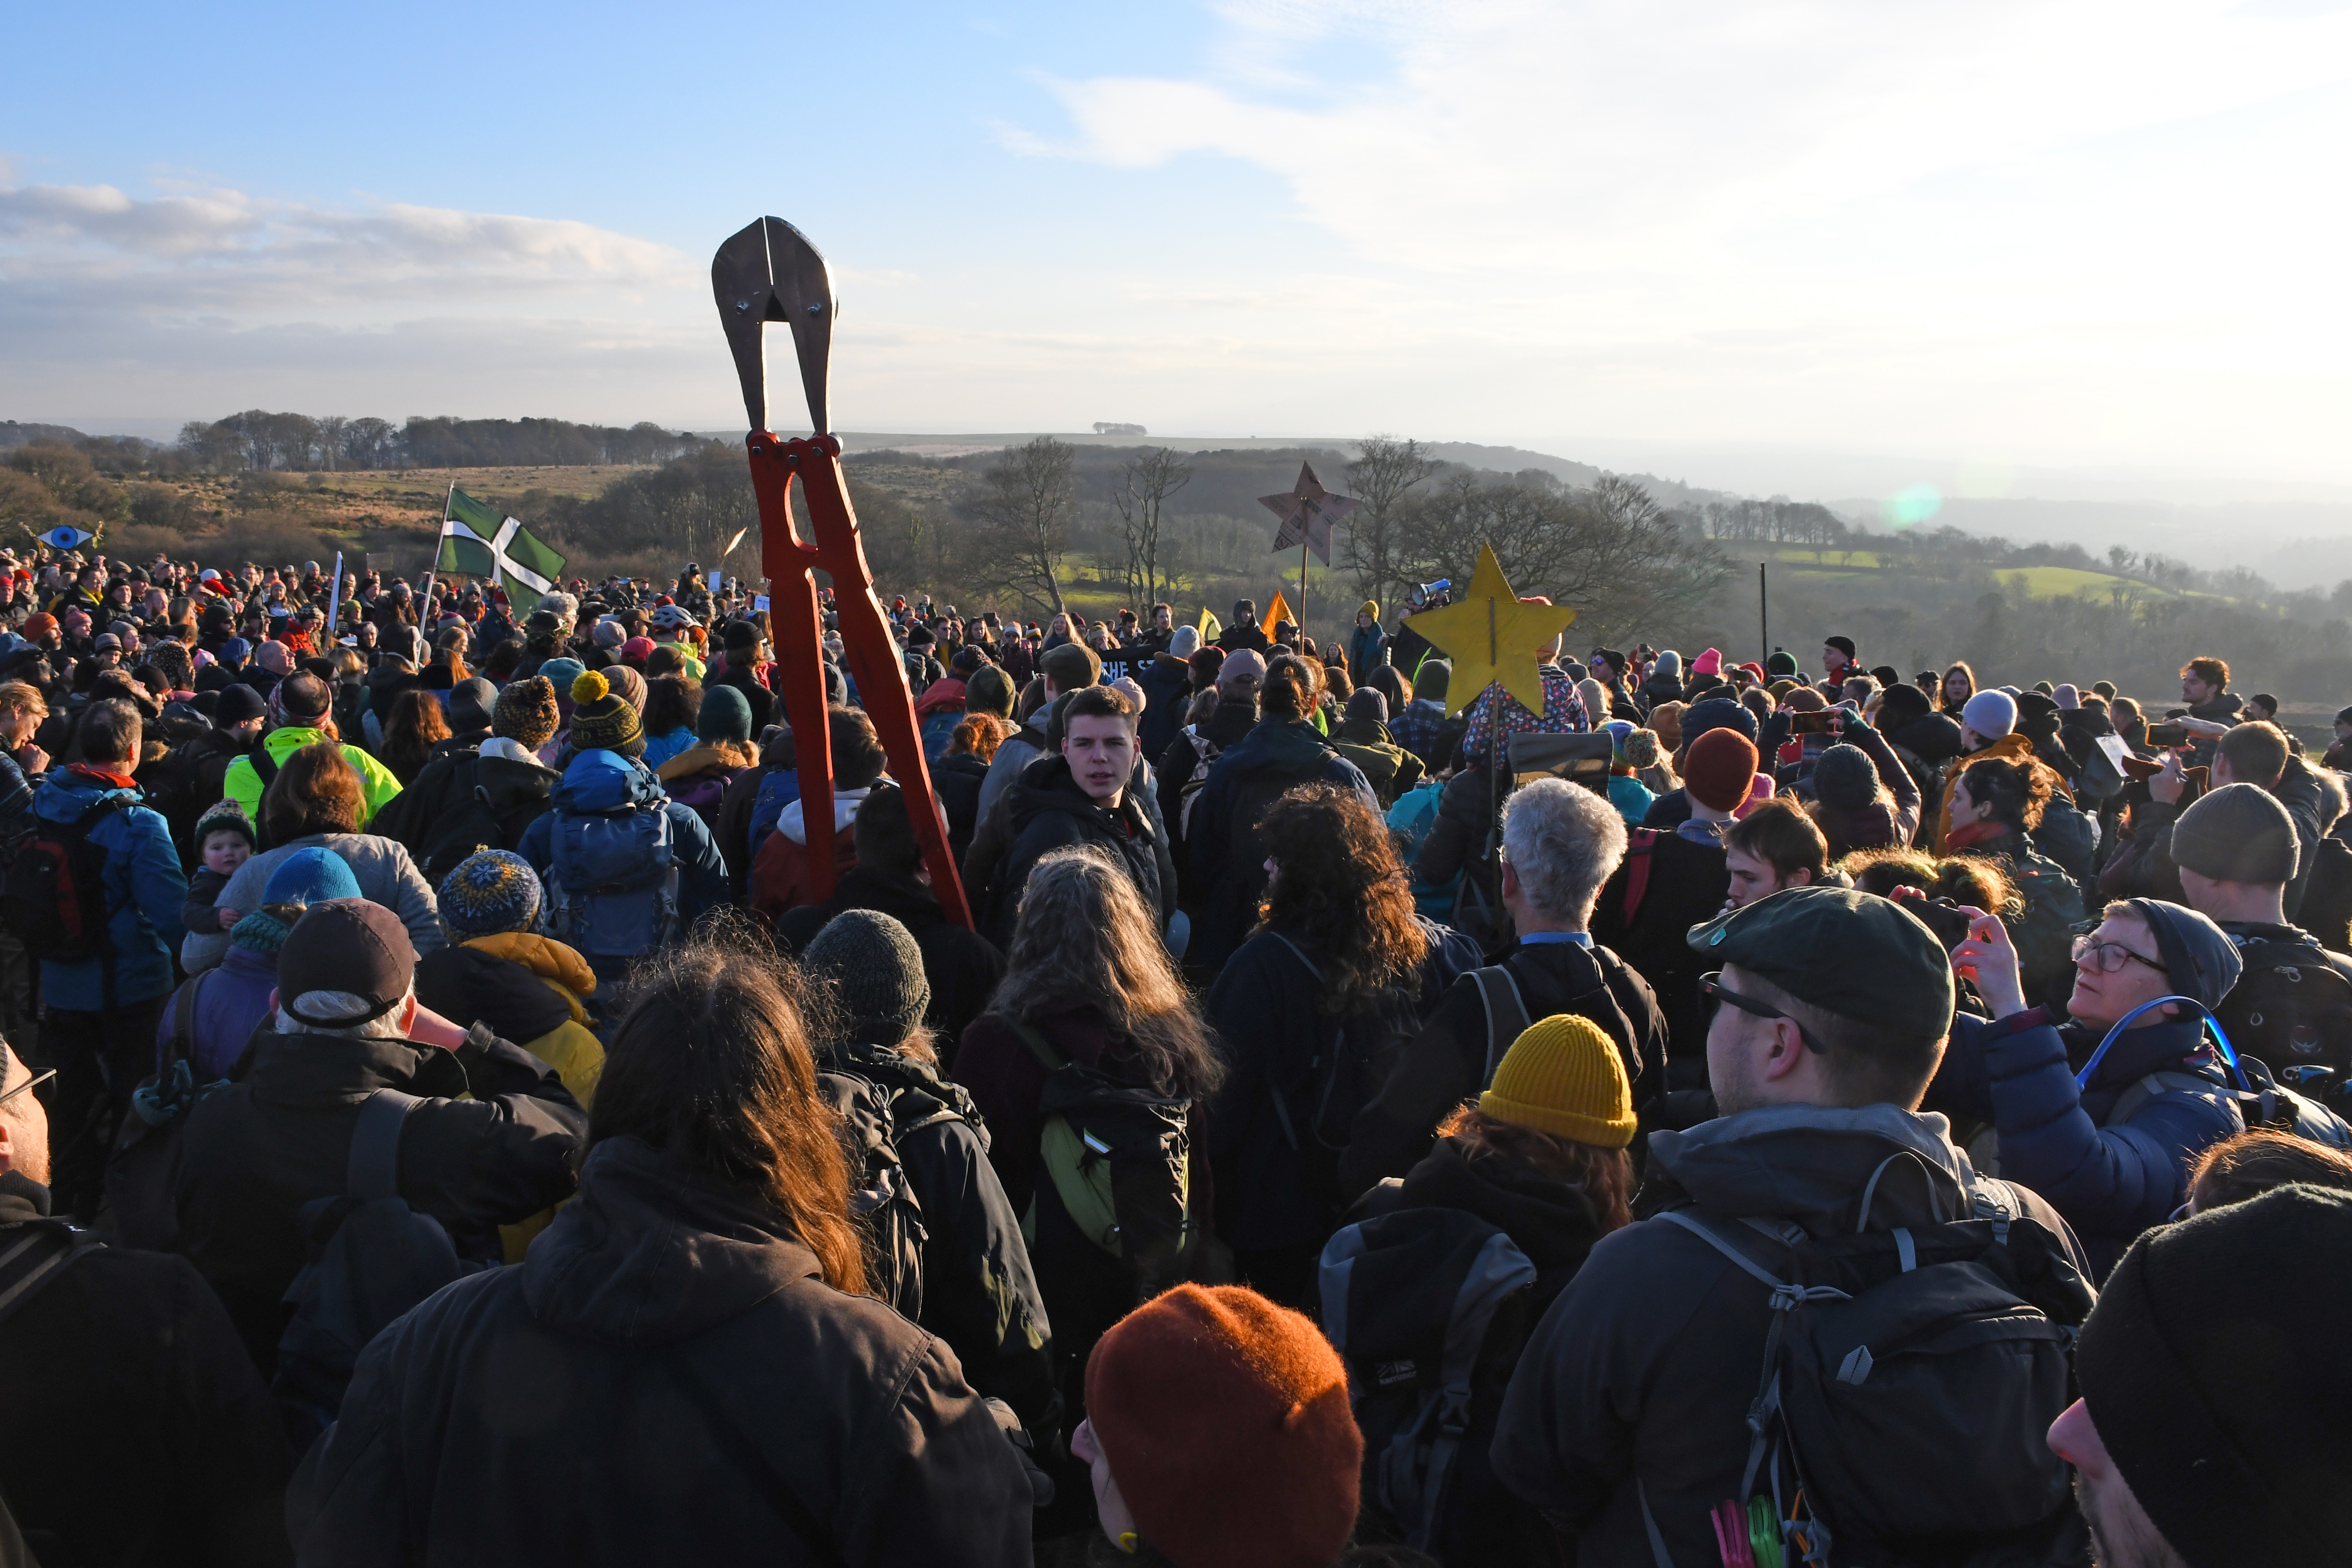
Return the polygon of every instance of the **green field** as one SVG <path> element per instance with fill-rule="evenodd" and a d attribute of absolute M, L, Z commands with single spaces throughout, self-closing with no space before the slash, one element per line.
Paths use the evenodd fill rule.
<path fill-rule="evenodd" d="M 2124 587 L 2144 598 L 2202 597 L 2095 570 L 2047 565 L 1997 569 L 1991 574 L 2003 589 L 2032 600 L 2067 599 L 2085 592 L 2103 596 Z M 1814 552 L 1803 546 L 1764 546 L 1777 581 L 1799 584 L 1850 584 L 1873 577 L 1886 570 L 1901 571 L 1900 563 L 1884 564 L 1874 552 L 1826 550 L 1817 559 Z M 1751 561 L 1757 552 L 1738 542 L 1726 542 L 1727 552 L 1738 563 L 1744 555 Z"/>

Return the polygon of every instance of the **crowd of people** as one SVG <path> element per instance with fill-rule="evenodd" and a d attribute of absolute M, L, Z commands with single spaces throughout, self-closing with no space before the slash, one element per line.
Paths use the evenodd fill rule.
<path fill-rule="evenodd" d="M 779 1562 L 1312 1568 L 1519 1563 L 2156 1568 L 2352 1562 L 2352 1365 L 2324 1315 L 2352 1281 L 2351 708 L 2315 759 L 2210 655 L 2183 665 L 2178 700 L 2093 681 L 1982 687 L 1965 663 L 1906 677 L 1831 635 L 1818 658 L 1534 649 L 1543 703 L 1454 689 L 1446 653 L 1370 600 L 1329 646 L 1241 602 L 1221 628 L 1150 609 L 1033 624 L 904 597 L 887 605 L 907 689 L 862 693 L 836 633 L 824 637 L 832 864 L 815 858 L 763 602 L 706 579 L 573 581 L 517 604 L 499 586 L 33 552 L 0 560 L 0 1564 Z M 866 707 L 910 700 L 924 756 L 892 755 Z M 918 766 L 943 820 L 959 888 L 925 858 Z"/>

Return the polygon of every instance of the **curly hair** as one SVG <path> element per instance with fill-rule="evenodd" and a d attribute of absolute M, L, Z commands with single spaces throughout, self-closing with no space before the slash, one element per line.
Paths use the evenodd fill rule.
<path fill-rule="evenodd" d="M 1959 776 L 1971 802 L 1990 806 L 1994 816 L 2014 831 L 2030 831 L 2039 826 L 2055 792 L 2058 775 L 2045 764 L 2031 759 L 2016 761 L 1990 756 L 1970 764 Z"/>
<path fill-rule="evenodd" d="M 1330 784 L 1310 784 L 1288 790 L 1261 819 L 1258 831 L 1276 870 L 1258 908 L 1259 931 L 1277 926 L 1298 936 L 1320 959 L 1328 982 L 1319 1004 L 1323 1012 L 1335 1015 L 1350 1011 L 1370 994 L 1408 979 L 1427 953 L 1428 938 L 1416 918 L 1409 879 L 1383 821 L 1355 791 Z"/>
<path fill-rule="evenodd" d="M 634 994 L 607 1055 L 589 1120 L 588 1147 L 615 1136 L 635 1136 L 685 1167 L 751 1193 L 791 1224 L 794 1236 L 815 1255 L 826 1285 L 848 1294 L 863 1293 L 868 1278 L 866 1241 L 849 1214 L 850 1173 L 831 1111 L 820 1095 L 803 1000 L 794 971 L 747 941 L 701 938 L 645 958 L 632 975 Z"/>
<path fill-rule="evenodd" d="M 1039 858 L 1024 889 L 1003 976 L 989 1003 L 989 1011 L 1026 1021 L 1075 1003 L 1090 1004 L 1132 1042 L 1156 1090 L 1202 1097 L 1220 1084 L 1225 1069 L 1193 1000 L 1182 984 L 1160 935 L 1156 911 L 1147 908 L 1129 877 L 1097 847 L 1058 848 Z"/>
<path fill-rule="evenodd" d="M 1837 866 L 1860 890 L 1889 898 L 1897 887 L 1909 887 L 2011 920 L 2022 913 L 2022 900 L 1999 862 L 1982 857 L 1957 856 L 1939 858 L 1916 849 L 1886 847 L 1856 851 L 1844 857 Z"/>

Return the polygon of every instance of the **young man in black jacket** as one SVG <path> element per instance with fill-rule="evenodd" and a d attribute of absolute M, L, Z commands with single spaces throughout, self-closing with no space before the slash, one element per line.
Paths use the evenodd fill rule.
<path fill-rule="evenodd" d="M 1353 1194 L 1389 1176 L 1402 1176 L 1432 1149 L 1438 1126 L 1454 1109 L 1486 1088 L 1505 1050 L 1535 1020 L 1562 1014 L 1580 1015 L 1601 1027 L 1622 1055 L 1637 1106 L 1664 1093 L 1667 1047 L 1666 1022 L 1650 985 L 1592 937 L 1587 928 L 1599 890 L 1625 854 L 1626 831 L 1622 818 L 1602 796 L 1561 780 L 1543 778 L 1513 794 L 1505 805 L 1501 898 L 1512 919 L 1517 942 L 1493 966 L 1456 979 L 1402 1057 L 1379 1095 L 1359 1114 L 1340 1169 L 1343 1188 Z"/>

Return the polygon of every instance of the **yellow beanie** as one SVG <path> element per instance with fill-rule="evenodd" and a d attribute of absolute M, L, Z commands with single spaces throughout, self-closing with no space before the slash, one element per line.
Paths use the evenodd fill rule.
<path fill-rule="evenodd" d="M 1591 1020 L 1576 1015 L 1558 1015 L 1538 1021 L 1521 1034 L 1507 1052 L 1479 1105 L 1484 1113 L 1502 1121 L 1603 1148 L 1625 1148 L 1637 1131 L 1628 1077 L 1616 1045 Z"/>
<path fill-rule="evenodd" d="M 1381 608 L 1377 601 L 1369 599 L 1360 604 L 1358 614 L 1368 615 L 1377 621 L 1380 617 Z"/>

